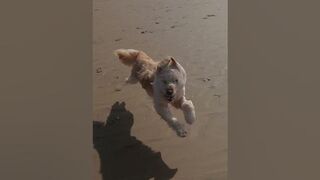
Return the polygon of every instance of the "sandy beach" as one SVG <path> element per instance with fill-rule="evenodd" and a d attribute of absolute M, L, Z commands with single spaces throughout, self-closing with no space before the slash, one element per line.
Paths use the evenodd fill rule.
<path fill-rule="evenodd" d="M 152 1 L 144 0 L 121 1 L 111 0 L 94 0 L 93 19 L 93 93 L 93 116 L 93 180 L 128 180 L 135 179 L 140 180 L 157 179 L 192 180 L 227 180 L 227 157 L 228 145 L 227 96 L 227 0 L 200 0 L 196 1 L 186 0 L 156 0 Z M 160 60 L 169 55 L 175 57 L 186 70 L 188 77 L 186 88 L 186 96 L 193 101 L 196 108 L 197 120 L 193 125 L 186 125 L 189 133 L 187 137 L 181 138 L 176 135 L 159 116 L 153 108 L 152 100 L 139 85 L 124 85 L 124 79 L 130 74 L 130 68 L 120 63 L 113 55 L 113 51 L 119 48 L 131 48 L 145 51 L 149 55 L 156 60 Z M 182 111 L 172 110 L 179 121 L 184 122 Z"/>

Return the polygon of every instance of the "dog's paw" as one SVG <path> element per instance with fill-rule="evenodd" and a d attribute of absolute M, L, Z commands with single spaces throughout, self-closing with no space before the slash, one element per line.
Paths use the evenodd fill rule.
<path fill-rule="evenodd" d="M 187 132 L 184 128 L 177 130 L 176 132 L 179 137 L 186 137 L 188 133 Z"/>
<path fill-rule="evenodd" d="M 187 117 L 185 118 L 187 119 L 185 119 L 187 123 L 191 125 L 192 124 L 194 123 L 196 118 L 195 119 L 195 114 L 193 114 L 195 113 L 191 114 Z"/>
<path fill-rule="evenodd" d="M 188 133 L 187 134 L 187 130 L 185 129 L 184 125 L 178 122 L 175 122 L 174 127 L 175 130 L 177 135 L 180 137 L 186 137 Z"/>

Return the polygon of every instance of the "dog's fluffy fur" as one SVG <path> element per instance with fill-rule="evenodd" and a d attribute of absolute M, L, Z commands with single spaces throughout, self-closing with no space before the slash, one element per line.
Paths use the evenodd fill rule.
<path fill-rule="evenodd" d="M 119 49 L 114 51 L 114 53 L 122 63 L 132 67 L 131 73 L 125 82 L 132 84 L 139 82 L 146 91 L 154 100 L 154 107 L 158 114 L 167 122 L 169 126 L 175 130 L 178 136 L 185 137 L 187 133 L 184 127 L 172 114 L 168 106 L 169 103 L 176 108 L 180 109 L 183 111 L 186 122 L 192 124 L 195 120 L 195 111 L 194 106 L 191 100 L 187 100 L 185 96 L 186 73 L 183 67 L 172 57 L 168 57 L 159 62 L 155 61 L 142 51 L 131 49 Z"/>

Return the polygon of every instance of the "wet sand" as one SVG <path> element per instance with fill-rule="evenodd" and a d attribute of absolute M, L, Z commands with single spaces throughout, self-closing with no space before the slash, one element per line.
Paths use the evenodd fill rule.
<path fill-rule="evenodd" d="M 152 1 L 144 0 L 121 1 L 111 0 L 94 0 L 93 49 L 94 60 L 93 71 L 94 92 L 93 113 L 94 117 L 93 134 L 93 179 L 113 180 L 122 179 L 134 179 L 141 180 L 153 178 L 160 179 L 194 180 L 227 180 L 227 174 L 227 74 L 227 1 L 221 0 L 200 0 L 196 1 L 186 0 L 156 0 Z M 196 106 L 197 121 L 191 126 L 186 125 L 190 134 L 185 138 L 178 137 L 157 114 L 153 108 L 152 100 L 139 85 L 124 85 L 124 79 L 130 74 L 130 68 L 122 64 L 114 57 L 112 51 L 118 48 L 132 48 L 142 50 L 158 61 L 169 55 L 176 58 L 186 70 L 188 78 L 186 89 L 187 98 L 191 99 Z M 182 122 L 184 122 L 182 111 L 172 110 L 176 117 Z M 119 104 L 115 102 L 123 102 L 126 104 Z"/>

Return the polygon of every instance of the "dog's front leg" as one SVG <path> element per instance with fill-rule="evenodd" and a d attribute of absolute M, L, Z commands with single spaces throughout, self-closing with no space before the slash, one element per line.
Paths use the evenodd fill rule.
<path fill-rule="evenodd" d="M 174 117 L 173 116 L 169 109 L 168 104 L 156 103 L 154 105 L 155 109 L 157 112 L 161 117 L 161 118 L 165 120 L 170 127 L 176 131 L 177 135 L 181 137 L 185 137 L 187 134 L 187 132 L 182 124 Z"/>
<path fill-rule="evenodd" d="M 188 124 L 192 124 L 195 120 L 196 119 L 195 110 L 194 106 L 191 100 L 188 100 L 184 97 L 183 96 L 181 103 L 181 108 L 184 114 L 185 119 Z"/>

